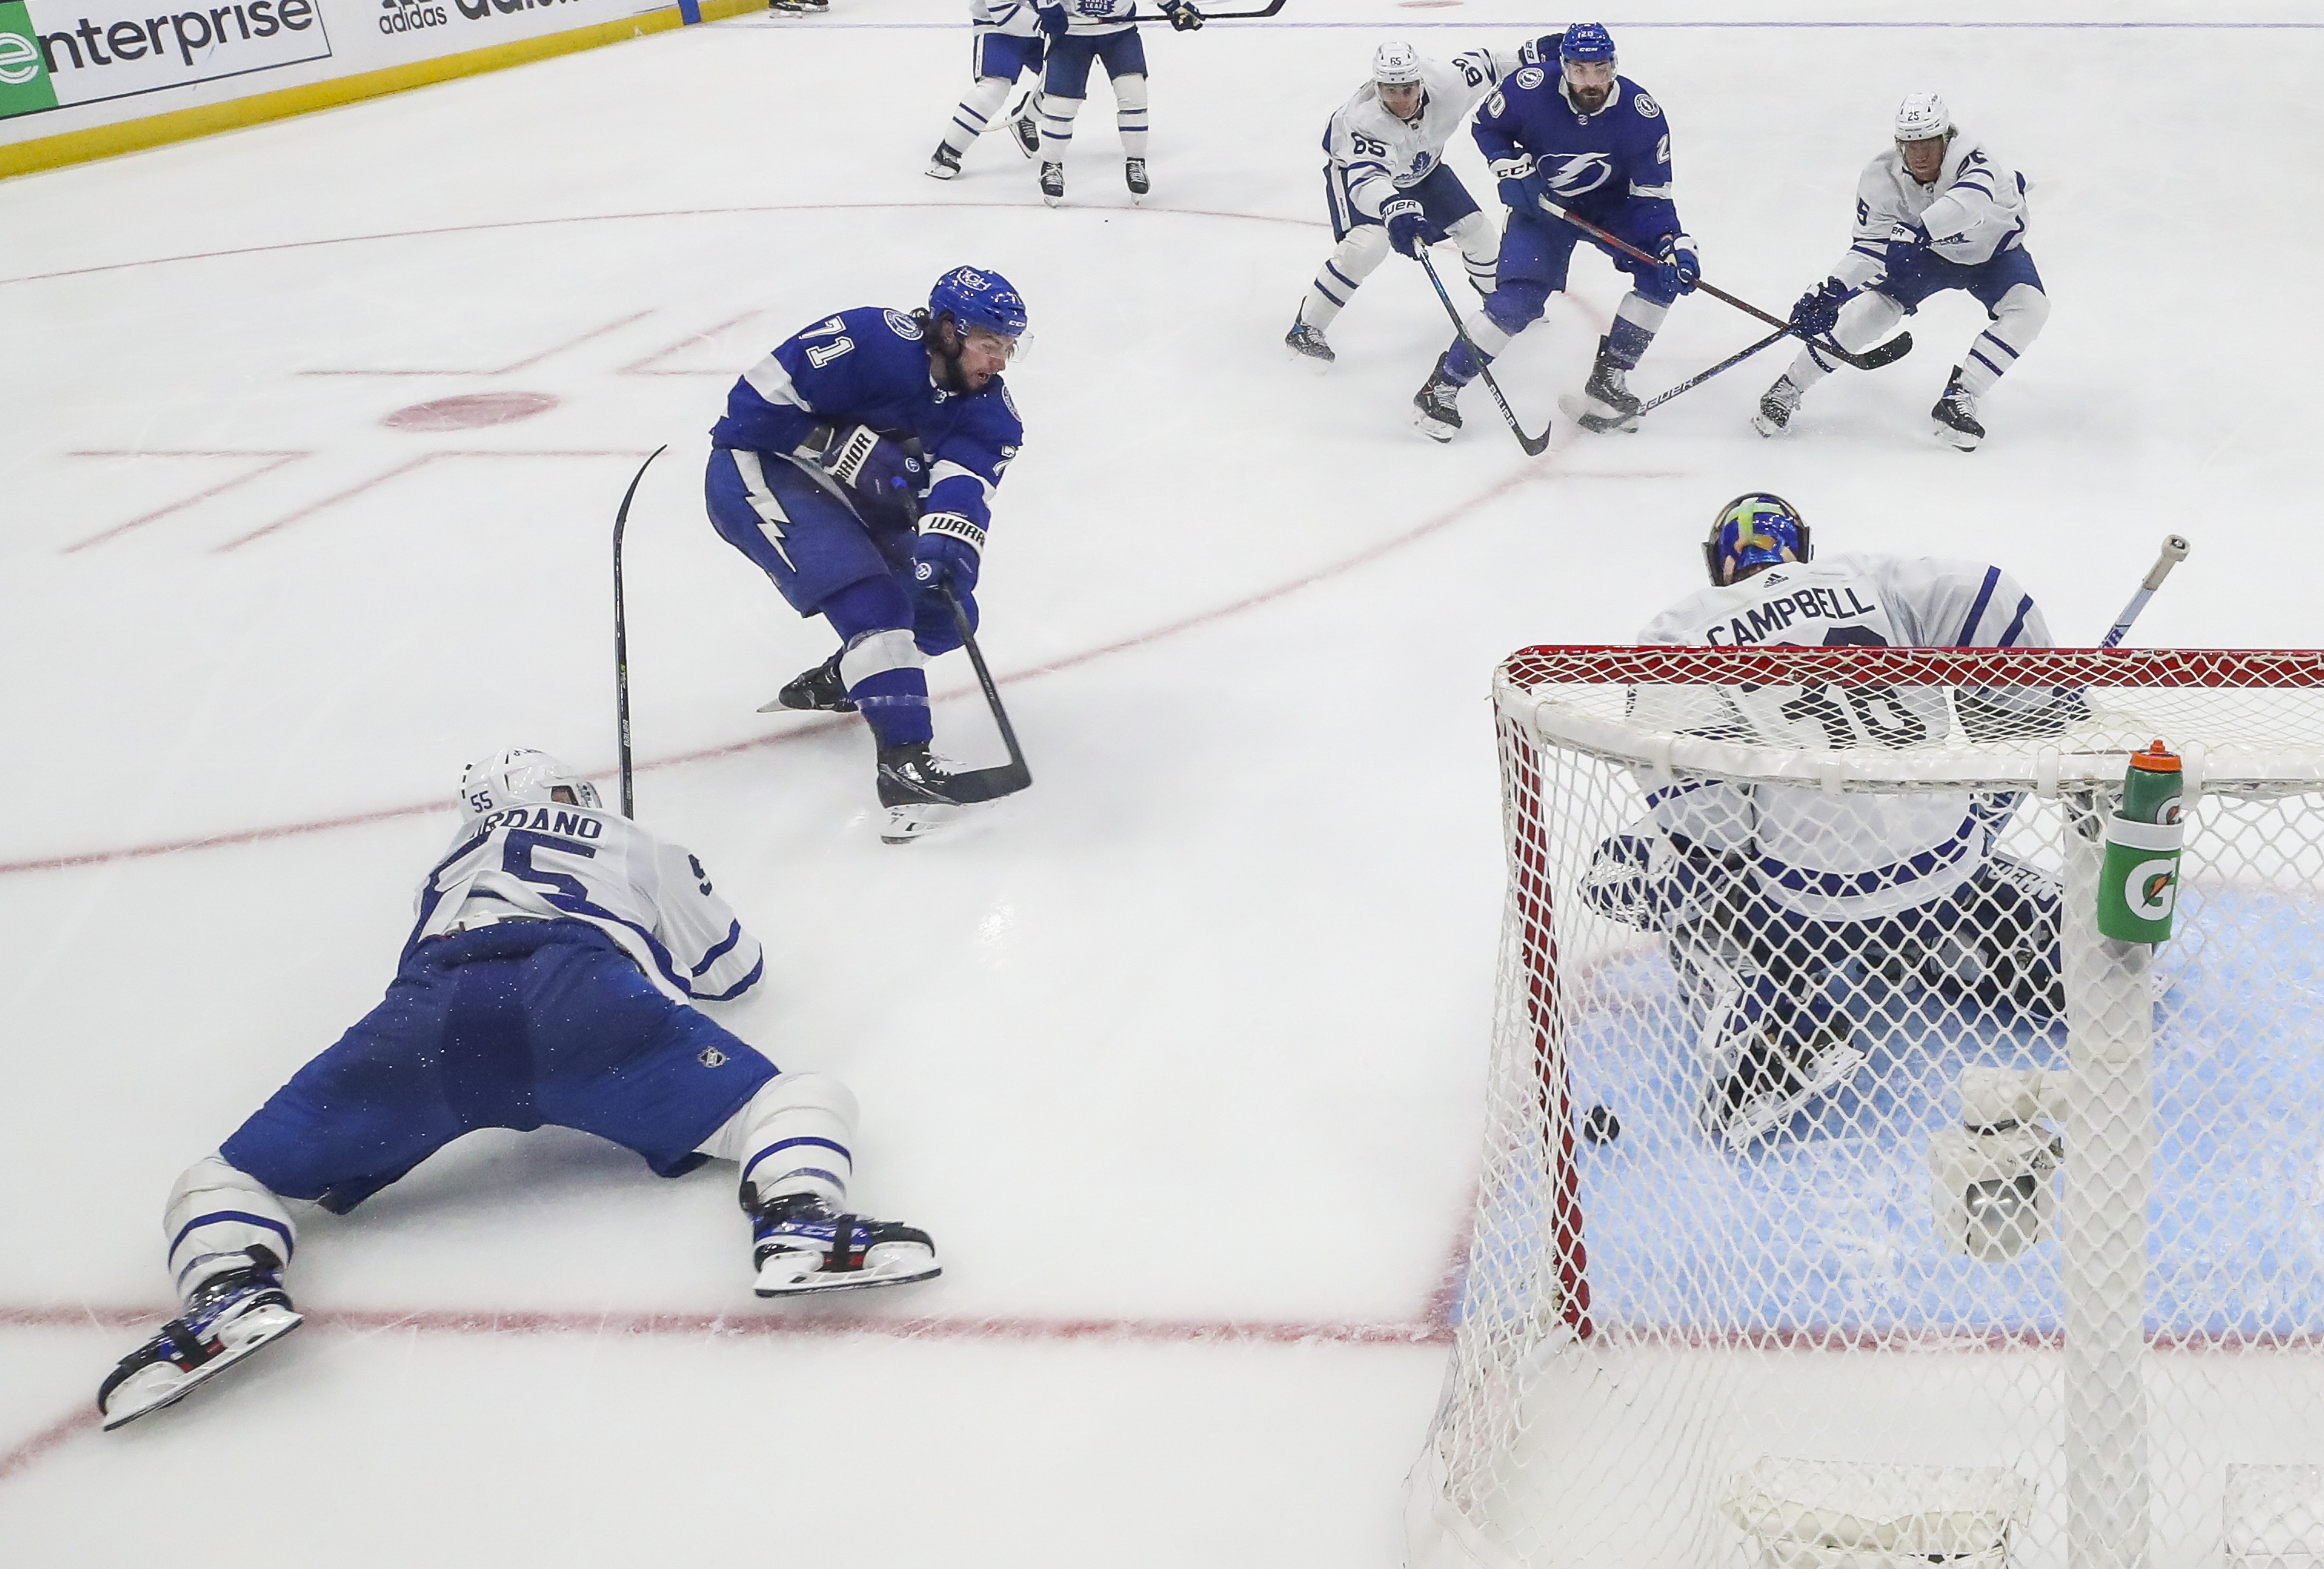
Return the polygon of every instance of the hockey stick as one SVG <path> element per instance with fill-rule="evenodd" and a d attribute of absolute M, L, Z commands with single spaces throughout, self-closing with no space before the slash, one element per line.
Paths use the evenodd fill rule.
<path fill-rule="evenodd" d="M 1877 369 L 1904 356 L 1912 347 L 1911 334 L 1904 330 L 1887 341 L 1859 353 L 1847 350 L 1828 338 L 1820 339 L 1804 333 L 1796 334 L 1812 347 L 1859 370 Z M 1545 197 L 1537 198 L 1540 208 L 1578 227 L 1601 243 L 1636 260 L 1660 266 L 1660 260 Z M 1796 332 L 1788 320 L 1776 317 L 1698 278 L 1696 289 L 1788 334 Z"/>
<path fill-rule="evenodd" d="M 1546 425 L 1538 438 L 1526 436 L 1485 362 L 1489 358 L 1468 336 L 1464 323 L 1423 247 L 1416 256 L 1453 323 L 1461 341 L 1467 342 L 1480 366 L 1480 374 L 1504 419 L 1527 457 L 1537 457 L 1547 446 L 1552 428 Z"/>
<path fill-rule="evenodd" d="M 1263 9 L 1246 12 L 1203 13 L 1203 22 L 1261 18 L 1274 15 L 1282 10 L 1286 0 L 1271 0 Z M 1136 14 L 1131 20 L 1138 23 L 1168 23 L 1167 14 Z"/>
<path fill-rule="evenodd" d="M 616 697 L 621 808 L 623 817 L 633 818 L 633 773 L 622 554 L 623 533 L 632 502 L 647 468 L 668 448 L 666 443 L 650 454 L 633 477 L 620 503 L 613 534 L 613 623 L 616 670 Z"/>
<path fill-rule="evenodd" d="M 2099 647 L 2110 649 L 2117 646 L 2129 631 L 2133 623 L 2177 563 L 2186 558 L 2190 549 L 2189 542 L 2182 535 L 2167 535 L 2155 562 L 2102 641 Z"/>
<path fill-rule="evenodd" d="M 1023 790 L 1033 780 L 966 613 L 947 585 L 937 589 L 952 613 L 958 632 L 1010 760 L 1005 764 L 952 775 L 948 792 L 954 800 L 964 804 L 988 801 Z"/>
<path fill-rule="evenodd" d="M 1629 418 L 1635 419 L 1702 383 L 1769 346 L 1789 335 L 1789 328 L 1784 328 L 1768 335 L 1700 373 L 1680 383 L 1640 404 Z"/>

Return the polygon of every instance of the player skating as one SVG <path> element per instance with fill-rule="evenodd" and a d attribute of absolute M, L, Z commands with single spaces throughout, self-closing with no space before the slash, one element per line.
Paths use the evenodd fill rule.
<path fill-rule="evenodd" d="M 715 530 L 765 572 L 794 610 L 826 620 L 842 647 L 781 688 L 783 707 L 862 714 L 877 742 L 877 788 L 890 843 L 910 838 L 938 824 L 956 804 L 950 766 L 934 755 L 924 660 L 961 646 L 945 593 L 955 595 L 971 617 L 992 494 L 1023 440 L 1023 427 L 1001 376 L 1028 323 L 1023 300 L 1000 273 L 962 266 L 938 280 L 923 311 L 866 307 L 840 312 L 793 336 L 739 379 L 713 432 L 706 501 Z"/>
<path fill-rule="evenodd" d="M 1702 1122 L 1732 1147 L 1749 1143 L 1854 1076 L 1868 1058 L 1845 997 L 1874 985 L 1932 989 L 1964 1010 L 2007 1009 L 2047 1020 L 2061 1006 L 2057 889 L 2049 878 L 1992 848 L 2015 805 L 2014 795 L 1958 792 L 1832 794 L 1818 787 L 1645 779 L 1648 819 L 1598 846 L 1583 892 L 1600 914 L 1664 935 L 1710 1075 Z M 1997 566 L 1867 554 L 1813 559 L 1808 527 L 1780 497 L 1754 493 L 1722 508 L 1704 549 L 1711 583 L 1660 614 L 1639 637 L 1642 644 L 1980 647 L 2050 647 L 2050 635 L 2034 600 Z M 2078 710 L 2070 694 L 1963 691 L 1951 704 L 1942 687 L 1657 686 L 1633 693 L 1632 720 L 1663 730 L 1792 747 L 1906 746 L 1946 736 L 1956 719 L 1971 740 L 2054 733 Z"/>
<path fill-rule="evenodd" d="M 1424 246 L 1450 237 L 1461 247 L 1471 282 L 1482 297 L 1492 293 L 1500 235 L 1444 159 L 1446 145 L 1479 100 L 1524 63 L 1517 56 L 1479 48 L 1442 63 L 1421 55 L 1407 43 L 1380 44 L 1373 57 L 1370 80 L 1334 113 L 1325 130 L 1325 195 L 1337 247 L 1314 279 L 1285 341 L 1295 352 L 1326 365 L 1335 357 L 1324 331 L 1391 249 L 1416 258 Z"/>
<path fill-rule="evenodd" d="M 1032 72 L 1038 80 L 1043 66 L 1045 42 L 1038 9 L 1031 0 L 971 0 L 973 87 L 958 104 L 925 172 L 935 179 L 950 180 L 960 173 L 962 157 L 985 130 L 1022 73 Z M 1025 102 L 1008 117 L 1010 134 L 1026 157 L 1035 156 L 1039 145 L 1035 118 L 1038 106 L 1038 92 L 1029 92 Z"/>
<path fill-rule="evenodd" d="M 1535 63 L 1519 69 L 1480 110 L 1472 134 L 1497 178 L 1508 213 L 1497 264 L 1497 287 L 1480 310 L 1471 314 L 1415 399 L 1420 429 L 1436 440 L 1450 440 L 1459 429 L 1458 391 L 1544 310 L 1549 295 L 1565 289 L 1571 256 L 1584 233 L 1540 205 L 1545 198 L 1592 222 L 1661 261 L 1646 264 L 1593 241 L 1632 281 L 1574 411 L 1581 424 L 1596 431 L 1634 427 L 1639 400 L 1627 390 L 1626 376 L 1659 328 L 1671 303 L 1694 287 L 1701 270 L 1693 242 L 1683 231 L 1674 208 L 1669 130 L 1660 106 L 1628 78 L 1618 76 L 1613 42 L 1603 25 L 1586 22 L 1537 41 Z"/>
<path fill-rule="evenodd" d="M 1853 242 L 1826 281 L 1798 301 L 1792 320 L 1804 333 L 1830 331 L 1839 346 L 1852 350 L 1868 346 L 1928 298 L 1949 290 L 1964 290 L 1987 309 L 1991 323 L 1972 343 L 1932 411 L 1937 435 L 1962 451 L 1975 450 L 1986 434 L 1977 417 L 1978 401 L 2037 337 L 2049 315 L 2049 302 L 2032 258 L 2023 248 L 2029 216 L 2024 177 L 1995 159 L 1981 143 L 1960 134 L 1939 95 L 1924 92 L 1905 97 L 1895 116 L 1895 145 L 1874 158 L 1859 178 Z M 1763 395 L 1752 424 L 1765 437 L 1786 431 L 1806 392 L 1831 372 L 1834 364 L 1811 346 Z"/>
<path fill-rule="evenodd" d="M 1136 0 L 1042 0 L 1039 24 L 1050 42 L 1038 104 L 1040 145 L 1039 186 L 1046 204 L 1058 206 L 1065 198 L 1065 159 L 1093 64 L 1103 64 L 1117 102 L 1117 123 L 1125 158 L 1125 180 L 1134 200 L 1142 199 L 1150 190 L 1146 156 L 1148 148 L 1148 66 L 1136 20 Z M 1203 25 L 1203 14 L 1189 0 L 1158 0 L 1174 30 L 1192 31 Z"/>
<path fill-rule="evenodd" d="M 636 1151 L 658 1176 L 676 1177 L 713 1158 L 739 1164 L 741 1204 L 752 1219 L 756 1294 L 768 1297 L 928 1279 L 940 1269 L 924 1232 L 844 1214 L 857 1107 L 847 1087 L 827 1075 L 783 1072 L 690 1003 L 733 999 L 761 978 L 763 958 L 696 857 L 601 807 L 592 783 L 545 752 L 514 748 L 466 768 L 459 789 L 462 820 L 450 849 L 419 888 L 416 919 L 386 998 L 176 1182 L 162 1221 L 181 1312 L 105 1380 L 97 1402 L 109 1428 L 168 1403 L 301 1323 L 281 1281 L 297 1231 L 286 1198 L 345 1214 L 475 1129 L 577 1128 Z"/>

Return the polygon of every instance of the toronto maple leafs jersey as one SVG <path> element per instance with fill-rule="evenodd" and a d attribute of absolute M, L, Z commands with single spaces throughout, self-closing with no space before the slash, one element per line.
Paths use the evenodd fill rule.
<path fill-rule="evenodd" d="M 934 383 L 923 324 L 912 315 L 890 309 L 865 307 L 841 312 L 793 336 L 744 374 L 731 391 L 725 414 L 712 429 L 713 444 L 792 461 L 821 483 L 830 484 L 814 458 L 823 445 L 816 431 L 862 423 L 892 438 L 918 437 L 928 460 L 929 487 L 921 504 L 925 517 L 946 514 L 966 520 L 981 531 L 989 528 L 991 495 L 1024 439 L 1022 423 L 1001 376 L 975 393 L 957 394 Z"/>
<path fill-rule="evenodd" d="M 1994 158 L 1980 143 L 1955 134 L 1935 180 L 1924 186 L 1912 176 L 1894 145 L 1873 159 L 1859 178 L 1852 244 L 1831 274 L 1852 288 L 1860 288 L 1886 274 L 1887 237 L 1894 226 L 1911 219 L 1921 223 L 1930 236 L 1927 249 L 1950 261 L 1966 264 L 1982 263 L 2003 251 L 2022 247 L 2029 219 L 2026 180 L 2021 173 Z"/>
<path fill-rule="evenodd" d="M 1040 9 L 1051 11 L 1061 9 L 1066 14 L 1069 35 L 1097 36 L 1118 32 L 1133 26 L 1136 20 L 1136 0 L 1061 0 L 1061 4 L 1043 5 Z"/>
<path fill-rule="evenodd" d="M 1522 178 L 1527 171 L 1539 171 L 1551 197 L 1577 214 L 1599 222 L 1627 208 L 1641 220 L 1640 226 L 1674 234 L 1681 231 L 1674 205 L 1669 129 L 1660 106 L 1628 78 L 1618 77 L 1599 111 L 1584 115 L 1574 106 L 1560 69 L 1531 64 L 1518 70 L 1480 108 L 1471 134 L 1498 178 Z M 1525 215 L 1546 223 L 1558 221 L 1546 214 Z"/>
<path fill-rule="evenodd" d="M 1663 830 L 1711 853 L 1740 854 L 1757 890 L 1774 904 L 1815 920 L 1854 921 L 1896 914 L 1950 894 L 1973 877 L 2015 805 L 2015 796 L 1956 792 L 1831 794 L 1813 785 L 1740 784 L 1642 775 L 1652 818 Z M 1736 585 L 1699 590 L 1656 617 L 1638 637 L 1643 644 L 1970 647 L 2051 647 L 2051 635 L 2034 600 L 1999 568 L 1966 561 L 1842 554 L 1766 569 Z M 1954 720 L 1945 688 L 1816 685 L 1637 688 L 1632 694 L 1632 720 L 1653 728 L 1811 750 L 1870 746 L 1899 748 L 1946 739 Z M 2028 693 L 2018 699 L 2034 709 L 2046 698 Z"/>
<path fill-rule="evenodd" d="M 1039 35 L 1038 7 L 1028 0 L 970 0 L 970 14 L 973 32 L 979 35 L 990 32 L 1028 38 Z"/>
<path fill-rule="evenodd" d="M 1390 112 L 1379 100 L 1377 85 L 1368 81 L 1333 114 L 1324 132 L 1323 147 L 1332 163 L 1345 170 L 1350 202 L 1365 217 L 1379 218 L 1382 206 L 1398 190 L 1415 186 L 1442 165 L 1447 144 L 1478 102 L 1519 67 L 1517 53 L 1479 49 L 1456 55 L 1448 62 L 1420 59 L 1422 95 L 1419 113 L 1408 121 Z"/>
<path fill-rule="evenodd" d="M 740 994 L 761 977 L 764 961 L 759 941 L 745 933 L 697 859 L 680 845 L 664 843 L 618 813 L 576 806 L 514 804 L 464 821 L 447 854 L 424 880 L 415 898 L 417 919 L 403 953 L 407 960 L 420 943 L 467 927 L 511 918 L 574 919 L 596 927 L 627 952 L 658 989 L 677 1001 L 724 1001 Z"/>

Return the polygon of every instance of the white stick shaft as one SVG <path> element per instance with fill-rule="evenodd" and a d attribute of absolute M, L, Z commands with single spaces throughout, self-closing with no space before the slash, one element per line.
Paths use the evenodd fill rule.
<path fill-rule="evenodd" d="M 2102 641 L 2100 647 L 2112 648 L 2118 645 L 2175 565 L 2188 557 L 2190 546 L 2183 535 L 2167 535 L 2155 562 Z"/>

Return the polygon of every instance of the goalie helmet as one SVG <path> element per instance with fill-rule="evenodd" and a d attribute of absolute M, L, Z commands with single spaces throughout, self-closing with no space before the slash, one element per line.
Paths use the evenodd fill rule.
<path fill-rule="evenodd" d="M 1955 128 L 1944 100 L 1935 92 L 1912 94 L 1904 99 L 1896 112 L 1894 124 L 1894 138 L 1900 143 L 1927 140 L 1950 135 Z"/>
<path fill-rule="evenodd" d="M 470 819 L 517 804 L 558 804 L 553 793 L 559 787 L 571 791 L 572 804 L 600 809 L 602 801 L 594 784 L 569 765 L 546 752 L 521 747 L 506 749 L 487 759 L 468 763 L 464 771 L 458 793 L 463 812 Z"/>
<path fill-rule="evenodd" d="M 991 270 L 964 266 L 953 269 L 939 279 L 931 290 L 927 308 L 932 320 L 949 314 L 962 328 L 979 328 L 1015 340 L 1026 332 L 1028 318 L 1022 297 L 1004 277 Z"/>
<path fill-rule="evenodd" d="M 1377 84 L 1393 86 L 1417 84 L 1422 81 L 1421 58 L 1414 47 L 1400 42 L 1392 42 L 1379 45 L 1372 59 L 1371 79 Z"/>
<path fill-rule="evenodd" d="M 1734 583 L 1748 568 L 1812 559 L 1811 529 L 1789 502 L 1769 493 L 1748 493 L 1734 499 L 1720 510 L 1702 549 L 1711 584 L 1722 586 Z"/>

